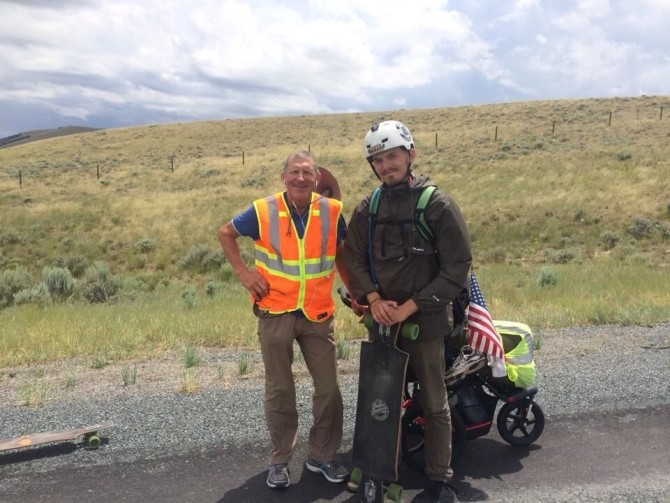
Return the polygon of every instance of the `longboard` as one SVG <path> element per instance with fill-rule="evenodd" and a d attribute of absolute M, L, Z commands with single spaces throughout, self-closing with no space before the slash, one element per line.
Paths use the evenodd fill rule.
<path fill-rule="evenodd" d="M 358 492 L 361 501 L 372 502 L 383 502 L 384 493 L 388 492 L 389 499 L 399 502 L 402 495 L 402 488 L 395 484 L 383 485 L 398 479 L 398 464 L 400 452 L 401 417 L 405 375 L 407 370 L 409 355 L 396 346 L 398 335 L 415 339 L 418 334 L 418 326 L 411 324 L 398 324 L 388 327 L 378 324 L 369 317 L 364 321 L 371 333 L 372 340 L 361 342 L 359 382 L 352 459 L 353 470 L 350 479 L 349 488 Z"/>
<path fill-rule="evenodd" d="M 98 448 L 100 444 L 100 439 L 96 432 L 112 427 L 113 421 L 106 421 L 99 424 L 77 428 L 60 430 L 30 434 L 10 439 L 0 440 L 0 452 L 8 450 L 25 448 L 48 443 L 61 441 L 74 440 L 79 437 L 83 437 L 85 445 L 89 448 L 94 449 Z"/>

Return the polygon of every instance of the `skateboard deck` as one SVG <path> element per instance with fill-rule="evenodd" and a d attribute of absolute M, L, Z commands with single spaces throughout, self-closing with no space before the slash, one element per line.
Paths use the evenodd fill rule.
<path fill-rule="evenodd" d="M 112 427 L 113 421 L 106 421 L 99 424 L 77 428 L 30 434 L 15 438 L 0 440 L 0 452 L 13 449 L 19 449 L 54 442 L 74 440 L 82 436 L 86 446 L 90 448 L 97 448 L 100 444 L 100 439 L 96 432 Z"/>
<path fill-rule="evenodd" d="M 355 429 L 353 442 L 352 465 L 356 471 L 356 476 L 359 480 L 353 482 L 363 501 L 383 501 L 383 493 L 387 488 L 382 484 L 397 480 L 400 449 L 400 432 L 404 381 L 408 363 L 409 355 L 396 346 L 398 335 L 404 331 L 401 323 L 390 327 L 381 326 L 370 319 L 365 321 L 373 340 L 361 342 L 360 368 Z"/>

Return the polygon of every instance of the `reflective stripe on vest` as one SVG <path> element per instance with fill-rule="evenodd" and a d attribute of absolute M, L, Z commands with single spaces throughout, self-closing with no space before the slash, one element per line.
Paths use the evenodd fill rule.
<path fill-rule="evenodd" d="M 259 238 L 255 243 L 255 263 L 257 270 L 271 285 L 269 293 L 258 302 L 259 307 L 273 313 L 279 313 L 301 309 L 309 319 L 316 320 L 328 319 L 334 311 L 334 303 L 331 295 L 334 277 L 335 258 L 337 245 L 337 224 L 343 206 L 339 201 L 328 199 L 313 192 L 303 239 L 299 237 L 282 193 L 278 193 L 263 199 L 254 201 L 259 227 Z"/>
<path fill-rule="evenodd" d="M 533 361 L 534 353 L 534 344 L 531 330 L 526 324 L 515 322 L 500 321 L 494 320 L 495 327 L 499 334 L 504 332 L 514 334 L 520 336 L 521 340 L 517 346 L 506 354 L 506 359 L 507 363 L 516 364 L 516 365 L 527 364 Z M 513 353 L 511 356 L 509 353 Z"/>

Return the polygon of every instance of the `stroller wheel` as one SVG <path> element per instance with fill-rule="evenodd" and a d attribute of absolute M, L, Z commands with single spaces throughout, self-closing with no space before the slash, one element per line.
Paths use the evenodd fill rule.
<path fill-rule="evenodd" d="M 500 434 L 503 439 L 510 444 L 516 446 L 527 446 L 534 442 L 539 438 L 543 431 L 545 422 L 543 411 L 537 403 L 528 398 L 523 399 L 512 403 L 507 403 L 501 407 L 497 417 L 497 427 Z"/>

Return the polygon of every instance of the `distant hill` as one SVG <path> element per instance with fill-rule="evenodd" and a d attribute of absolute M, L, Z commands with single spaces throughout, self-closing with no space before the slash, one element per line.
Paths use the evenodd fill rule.
<path fill-rule="evenodd" d="M 98 128 L 94 128 L 74 126 L 65 126 L 52 129 L 27 131 L 6 137 L 0 139 L 0 149 L 14 146 L 30 142 L 74 134 L 97 131 L 100 129 Z"/>

